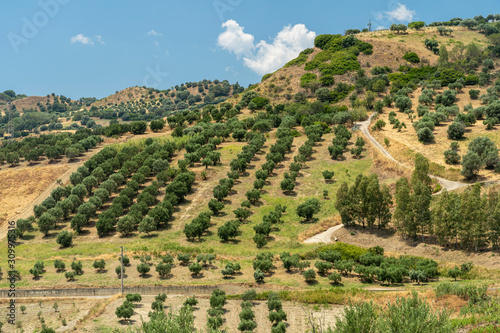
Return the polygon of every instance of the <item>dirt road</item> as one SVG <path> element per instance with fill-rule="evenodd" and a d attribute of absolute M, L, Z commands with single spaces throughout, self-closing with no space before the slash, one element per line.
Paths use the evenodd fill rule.
<path fill-rule="evenodd" d="M 372 113 L 366 121 L 357 123 L 361 131 L 374 146 L 385 156 L 399 165 L 405 168 L 411 169 L 412 168 L 400 162 L 393 158 L 377 140 L 373 137 L 369 131 L 369 127 L 371 123 L 372 119 L 377 113 Z M 443 189 L 445 188 L 449 191 L 470 185 L 471 184 L 448 180 L 432 175 L 428 175 L 432 178 L 436 179 L 441 185 Z"/>
<path fill-rule="evenodd" d="M 368 140 L 385 156 L 399 165 L 405 168 L 411 169 L 412 168 L 398 161 L 394 158 L 390 154 L 371 134 L 369 131 L 369 127 L 371 123 L 372 119 L 375 115 L 373 112 L 366 121 L 357 123 L 361 132 L 365 135 Z M 342 224 L 331 228 L 324 232 L 323 232 L 305 240 L 304 243 L 308 244 L 319 243 L 332 243 L 331 238 L 334 232 L 342 228 Z M 447 189 L 449 191 L 457 189 L 463 187 L 468 186 L 471 184 L 448 180 L 432 175 L 428 175 L 432 178 L 436 179 L 441 185 L 443 189 Z M 434 195 L 438 194 L 442 191 L 435 193 Z"/>

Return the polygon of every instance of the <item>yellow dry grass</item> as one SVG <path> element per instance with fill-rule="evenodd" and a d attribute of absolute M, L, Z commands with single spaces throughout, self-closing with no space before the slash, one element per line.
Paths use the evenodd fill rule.
<path fill-rule="evenodd" d="M 26 206 L 42 193 L 45 188 L 68 170 L 68 165 L 59 165 L 57 166 L 35 167 L 18 168 L 12 170 L 6 169 L 0 171 L 0 225 L 4 224 L 8 218 L 19 213 L 22 208 Z"/>
<path fill-rule="evenodd" d="M 336 226 L 342 223 L 339 215 L 335 215 L 330 217 L 323 220 L 319 223 L 311 226 L 310 228 L 298 235 L 298 240 L 301 242 L 315 235 L 327 230 L 332 227 Z"/>

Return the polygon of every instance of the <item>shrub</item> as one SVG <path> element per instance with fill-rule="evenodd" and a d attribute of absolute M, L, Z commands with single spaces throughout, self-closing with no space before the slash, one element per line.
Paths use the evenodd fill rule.
<path fill-rule="evenodd" d="M 255 270 L 254 274 L 254 278 L 256 282 L 261 283 L 264 281 L 265 274 L 259 269 L 258 269 L 256 270 Z"/>
<path fill-rule="evenodd" d="M 403 59 L 411 63 L 418 63 L 420 62 L 420 58 L 418 56 L 415 52 L 408 52 L 410 53 L 406 53 L 403 57 Z"/>
<path fill-rule="evenodd" d="M 61 260 L 56 259 L 54 262 L 54 267 L 55 267 L 57 272 L 61 272 L 65 270 L 65 263 Z"/>
<path fill-rule="evenodd" d="M 105 268 L 106 265 L 104 260 L 102 259 L 100 260 L 95 260 L 93 264 L 93 267 L 99 272 L 103 272 Z"/>
<path fill-rule="evenodd" d="M 451 165 L 455 164 L 459 164 L 461 159 L 460 155 L 458 154 L 456 150 L 447 150 L 444 152 L 445 162 L 447 164 L 451 164 Z"/>
<path fill-rule="evenodd" d="M 456 121 L 453 122 L 453 123 L 449 125 L 447 132 L 448 136 L 449 139 L 454 140 L 459 140 L 463 138 L 465 133 L 465 126 L 462 122 Z"/>
<path fill-rule="evenodd" d="M 315 281 L 316 277 L 316 272 L 312 269 L 308 269 L 310 270 L 305 270 L 302 274 L 305 279 L 305 280 L 307 283 L 311 283 Z"/>
<path fill-rule="evenodd" d="M 334 175 L 334 171 L 330 171 L 326 170 L 322 172 L 322 174 L 325 180 L 330 180 L 332 179 Z"/>
<path fill-rule="evenodd" d="M 193 296 L 192 297 L 188 297 L 183 304 L 185 306 L 189 306 L 193 307 L 197 305 L 198 304 L 198 300 Z"/>
<path fill-rule="evenodd" d="M 61 245 L 61 247 L 67 247 L 71 246 L 73 237 L 73 234 L 67 231 L 63 231 L 59 233 L 56 240 L 59 245 Z"/>
<path fill-rule="evenodd" d="M 170 265 L 172 264 L 164 263 L 160 263 L 156 266 L 156 270 L 161 278 L 165 278 L 170 274 L 172 266 Z"/>
<path fill-rule="evenodd" d="M 137 265 L 137 270 L 139 273 L 141 277 L 145 277 L 145 276 L 150 270 L 150 266 L 148 264 L 142 263 Z"/>
<path fill-rule="evenodd" d="M 469 94 L 471 99 L 478 99 L 480 92 L 480 90 L 472 89 L 470 91 L 469 89 Z"/>
<path fill-rule="evenodd" d="M 73 281 L 75 279 L 76 273 L 72 271 L 69 271 L 65 273 L 65 278 L 69 281 Z"/>
<path fill-rule="evenodd" d="M 257 296 L 257 292 L 253 289 L 249 289 L 251 290 L 247 290 L 241 295 L 241 299 L 244 301 L 249 301 L 254 300 Z"/>
<path fill-rule="evenodd" d="M 82 264 L 81 261 L 73 261 L 71 264 L 71 269 L 74 270 L 75 274 L 77 274 L 79 275 L 83 274 Z"/>
<path fill-rule="evenodd" d="M 193 263 L 188 266 L 189 271 L 195 276 L 198 276 L 202 269 L 202 266 L 198 263 Z"/>
<path fill-rule="evenodd" d="M 433 142 L 434 140 L 434 134 L 433 134 L 431 129 L 427 127 L 422 127 L 424 128 L 419 129 L 417 133 L 418 140 L 421 142 L 426 143 Z"/>

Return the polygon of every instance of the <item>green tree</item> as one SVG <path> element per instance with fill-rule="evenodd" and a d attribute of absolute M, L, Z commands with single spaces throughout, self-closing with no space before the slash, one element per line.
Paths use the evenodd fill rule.
<path fill-rule="evenodd" d="M 234 238 L 238 235 L 239 231 L 239 222 L 237 221 L 228 221 L 223 225 L 218 228 L 217 234 L 221 240 L 221 241 L 226 242 L 230 239 Z"/>
<path fill-rule="evenodd" d="M 154 132 L 156 132 L 163 129 L 165 124 L 164 120 L 160 119 L 158 120 L 154 120 L 150 122 L 150 129 Z"/>
<path fill-rule="evenodd" d="M 71 223 L 71 227 L 75 232 L 79 234 L 82 230 L 85 225 L 87 225 L 88 221 L 87 217 L 85 215 L 81 214 L 77 214 L 72 218 Z"/>
<path fill-rule="evenodd" d="M 139 273 L 141 277 L 145 277 L 146 274 L 150 271 L 150 267 L 149 265 L 145 263 L 142 263 L 137 265 L 137 270 Z"/>
<path fill-rule="evenodd" d="M 79 275 L 83 274 L 82 264 L 81 261 L 73 261 L 71 264 L 71 268 L 75 273 L 75 274 Z"/>
<path fill-rule="evenodd" d="M 146 233 L 149 237 L 149 233 L 157 230 L 157 225 L 152 217 L 148 216 L 147 216 L 143 218 L 139 224 L 138 229 L 139 232 L 142 233 Z"/>
<path fill-rule="evenodd" d="M 215 199 L 211 199 L 208 204 L 209 209 L 212 211 L 214 215 L 216 215 L 221 211 L 224 209 L 224 203 L 219 201 Z"/>
<path fill-rule="evenodd" d="M 117 227 L 117 231 L 121 233 L 126 236 L 130 235 L 135 229 L 136 222 L 134 218 L 128 215 L 126 215 L 118 220 Z"/>
<path fill-rule="evenodd" d="M 292 179 L 288 178 L 285 178 L 280 184 L 281 190 L 284 192 L 291 192 L 294 190 L 295 186 L 295 184 Z"/>
<path fill-rule="evenodd" d="M 296 212 L 298 216 L 305 218 L 308 221 L 312 220 L 314 214 L 318 213 L 320 210 L 320 204 L 319 200 L 314 198 L 315 199 L 310 199 L 303 203 L 297 206 Z"/>
<path fill-rule="evenodd" d="M 430 214 L 431 192 L 430 187 L 426 185 L 418 179 L 412 187 L 412 193 L 410 197 L 412 211 L 411 214 L 413 223 L 410 226 L 409 231 L 415 236 L 418 228 L 420 228 L 421 236 L 424 242 L 424 233 L 429 225 L 430 221 Z"/>
<path fill-rule="evenodd" d="M 310 270 L 305 270 L 302 274 L 304 278 L 307 283 L 313 283 L 316 279 L 316 272 L 312 269 L 308 269 Z"/>
<path fill-rule="evenodd" d="M 410 185 L 406 177 L 401 177 L 396 183 L 396 193 L 395 191 L 396 208 L 394 212 L 394 217 L 398 230 L 403 233 L 405 241 L 409 231 L 409 222 L 411 214 L 411 210 Z"/>
<path fill-rule="evenodd" d="M 421 21 L 413 21 L 415 22 L 411 22 L 408 24 L 408 28 L 417 30 L 421 30 L 425 25 L 425 22 Z"/>
<path fill-rule="evenodd" d="M 100 260 L 95 260 L 93 264 L 94 269 L 101 273 L 104 272 L 106 265 L 105 261 L 102 259 Z"/>
<path fill-rule="evenodd" d="M 253 189 L 251 190 L 246 192 L 246 196 L 249 201 L 253 204 L 255 205 L 260 199 L 261 194 L 259 190 L 255 189 Z"/>
<path fill-rule="evenodd" d="M 400 96 L 396 98 L 395 105 L 399 110 L 400 112 L 404 112 L 406 110 L 410 110 L 412 107 L 412 102 L 410 98 L 406 96 Z"/>
<path fill-rule="evenodd" d="M 67 231 L 63 231 L 59 233 L 56 240 L 59 245 L 64 248 L 64 247 L 68 247 L 71 246 L 73 238 L 73 234 Z"/>
<path fill-rule="evenodd" d="M 115 314 L 119 319 L 123 318 L 126 321 L 128 321 L 131 316 L 133 315 L 134 311 L 132 307 L 128 305 L 124 304 L 116 308 L 115 313 Z"/>
<path fill-rule="evenodd" d="M 130 132 L 136 135 L 145 133 L 145 132 L 147 129 L 147 123 L 144 121 L 135 121 L 130 124 Z"/>
<path fill-rule="evenodd" d="M 470 151 L 464 156 L 463 156 L 461 164 L 462 166 L 461 174 L 467 179 L 471 179 L 475 177 L 483 165 L 481 159 L 477 153 Z"/>

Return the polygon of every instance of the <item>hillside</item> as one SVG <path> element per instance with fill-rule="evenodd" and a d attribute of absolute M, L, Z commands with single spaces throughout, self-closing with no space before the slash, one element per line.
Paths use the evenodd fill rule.
<path fill-rule="evenodd" d="M 498 328 L 500 262 L 496 260 L 500 243 L 500 167 L 498 126 L 500 122 L 500 34 L 495 16 L 490 19 L 448 21 L 422 28 L 393 25 L 392 30 L 317 36 L 313 47 L 247 89 L 218 80 L 187 83 L 165 90 L 133 86 L 98 101 L 75 102 L 54 95 L 52 102 L 76 108 L 59 113 L 60 125 L 70 129 L 74 121 L 91 128 L 50 136 L 30 137 L 4 144 L 0 150 L 0 163 L 9 163 L 0 169 L 5 204 L 12 206 L 0 219 L 16 217 L 16 228 L 3 243 L 14 242 L 17 260 L 11 273 L 18 289 L 61 289 L 83 294 L 102 293 L 107 299 L 72 303 L 87 314 L 71 309 L 69 301 L 62 301 L 60 317 L 43 310 L 49 324 L 58 327 L 63 313 L 76 331 L 98 331 L 125 330 L 123 323 L 141 325 L 139 315 L 163 316 L 165 302 L 176 314 L 187 315 L 195 328 L 221 329 L 228 324 L 230 332 L 243 331 L 301 332 L 312 330 L 312 322 L 321 317 L 325 325 L 339 324 L 338 313 L 354 322 L 379 328 L 346 328 L 346 332 L 368 331 L 385 332 L 391 319 L 407 327 L 416 316 L 433 328 L 413 329 L 419 333 L 444 332 L 484 332 Z M 127 301 L 114 295 L 122 279 L 129 291 L 160 290 L 182 296 L 163 298 L 128 296 Z M 179 312 L 177 308 L 195 290 L 199 299 Z M 41 329 L 30 304 L 28 329 Z M 17 101 L 22 106 L 45 101 L 28 96 Z M 8 289 L 12 281 L 3 278 L 0 287 Z M 27 186 L 16 186 L 16 179 L 22 176 Z M 0 267 L 8 267 L 8 257 L 0 258 Z M 119 258 L 120 247 L 124 248 L 126 258 Z M 8 228 L 4 225 L 0 232 L 4 239 Z M 326 237 L 312 238 L 327 230 Z"/>

